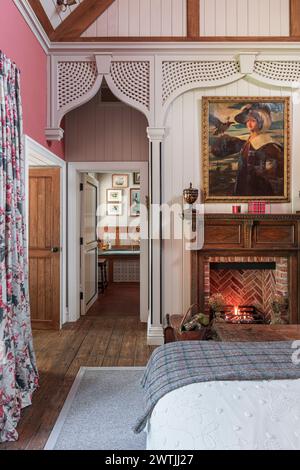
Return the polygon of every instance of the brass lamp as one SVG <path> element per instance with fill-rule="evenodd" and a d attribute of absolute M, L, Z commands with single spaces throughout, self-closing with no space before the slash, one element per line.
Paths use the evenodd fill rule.
<path fill-rule="evenodd" d="M 183 197 L 186 203 L 190 205 L 192 209 L 192 231 L 195 232 L 196 230 L 196 210 L 192 208 L 192 206 L 196 201 L 198 197 L 199 192 L 198 189 L 194 188 L 193 187 L 191 182 L 189 188 L 183 190 Z M 183 219 L 185 216 L 184 211 L 183 213 Z"/>
<path fill-rule="evenodd" d="M 187 204 L 191 205 L 195 203 L 198 197 L 198 189 L 192 187 L 192 183 L 190 183 L 190 187 L 186 189 L 183 190 L 183 195 L 184 199 Z"/>

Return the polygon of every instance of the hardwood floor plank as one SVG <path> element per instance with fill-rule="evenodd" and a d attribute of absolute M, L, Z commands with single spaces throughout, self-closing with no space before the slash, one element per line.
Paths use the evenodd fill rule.
<path fill-rule="evenodd" d="M 106 352 L 105 356 L 103 360 L 102 365 L 104 367 L 110 367 L 115 366 L 117 365 L 123 340 L 124 332 L 124 327 L 118 323 L 115 327 L 112 333 Z"/>
<path fill-rule="evenodd" d="M 38 432 L 43 415 L 47 410 L 52 398 L 56 391 L 60 386 L 71 361 L 74 359 L 87 332 L 84 327 L 79 331 L 74 330 L 71 334 L 67 333 L 65 337 L 58 333 L 57 342 L 53 349 L 48 351 L 48 357 L 45 363 L 41 361 L 37 354 L 37 361 L 40 377 L 40 385 L 33 397 L 33 402 L 32 406 L 25 408 L 22 412 L 22 417 L 17 430 L 19 434 L 19 441 L 9 444 L 9 449 L 26 449 L 33 435 Z"/>
<path fill-rule="evenodd" d="M 135 350 L 137 338 L 136 331 L 129 329 L 129 330 L 125 332 L 123 339 L 119 357 L 118 362 L 118 366 L 127 366 L 134 365 Z"/>
<path fill-rule="evenodd" d="M 43 449 L 51 432 L 76 376 L 81 366 L 145 366 L 155 347 L 148 347 L 146 342 L 147 330 L 147 325 L 139 321 L 138 303 L 139 291 L 138 286 L 115 286 L 111 285 L 109 291 L 96 302 L 90 312 L 77 322 L 68 324 L 60 331 L 34 331 L 34 345 L 40 377 L 40 386 L 33 397 L 33 404 L 22 411 L 22 417 L 18 426 L 19 440 L 13 443 L 0 444 L 0 450 L 13 450 L 26 449 L 36 450 Z"/>
<path fill-rule="evenodd" d="M 149 357 L 154 349 L 147 345 L 144 340 L 144 333 L 141 329 L 138 333 L 135 350 L 134 365 L 137 366 L 142 366 L 146 365 Z"/>

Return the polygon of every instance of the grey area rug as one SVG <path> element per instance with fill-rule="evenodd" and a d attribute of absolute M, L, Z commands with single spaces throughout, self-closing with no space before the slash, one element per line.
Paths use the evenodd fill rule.
<path fill-rule="evenodd" d="M 142 450 L 146 448 L 146 437 L 144 433 L 136 435 L 133 431 L 135 421 L 143 412 L 143 401 L 140 383 L 144 368 L 132 367 L 115 367 L 111 368 L 81 367 L 51 434 L 45 446 L 45 450 Z"/>

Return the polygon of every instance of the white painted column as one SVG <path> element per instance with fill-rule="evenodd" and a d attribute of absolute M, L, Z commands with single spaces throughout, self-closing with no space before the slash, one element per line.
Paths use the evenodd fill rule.
<path fill-rule="evenodd" d="M 164 340 L 163 336 L 162 299 L 162 215 L 160 209 L 162 202 L 162 166 L 161 162 L 162 156 L 162 144 L 165 133 L 165 128 L 152 128 L 148 127 L 147 132 L 149 140 L 150 151 L 149 166 L 149 260 L 149 311 L 147 340 L 149 345 L 162 345 Z"/>

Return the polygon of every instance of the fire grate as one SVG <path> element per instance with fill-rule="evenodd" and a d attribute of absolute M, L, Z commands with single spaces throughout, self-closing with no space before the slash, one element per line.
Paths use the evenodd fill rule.
<path fill-rule="evenodd" d="M 265 318 L 264 314 L 257 307 L 253 306 L 248 306 L 242 305 L 237 307 L 232 305 L 227 305 L 221 313 L 220 317 L 226 322 L 230 323 L 241 324 L 264 324 L 268 323 Z"/>

